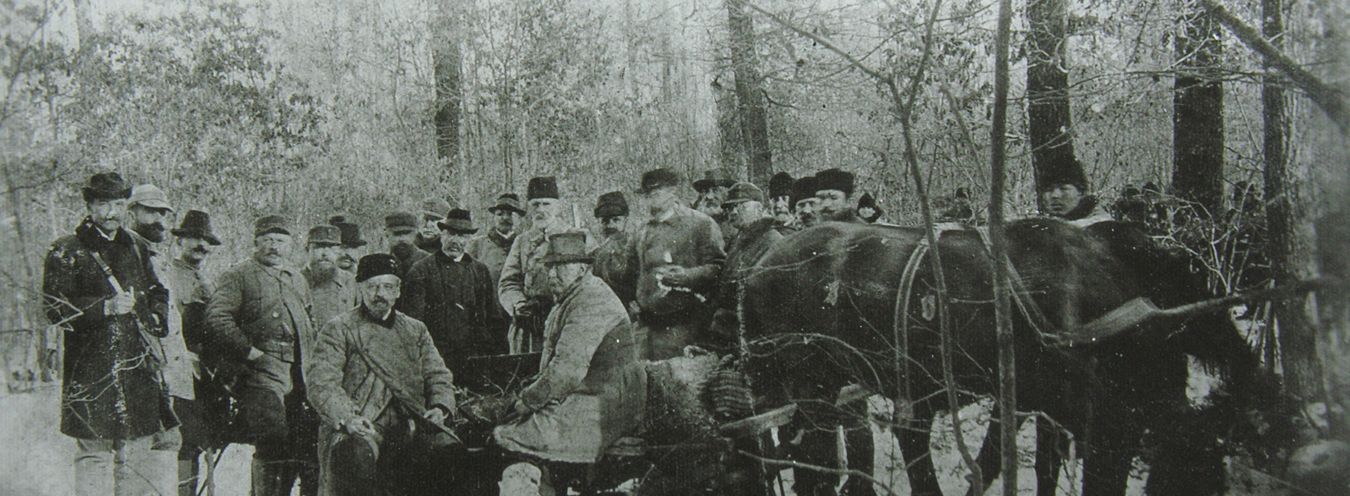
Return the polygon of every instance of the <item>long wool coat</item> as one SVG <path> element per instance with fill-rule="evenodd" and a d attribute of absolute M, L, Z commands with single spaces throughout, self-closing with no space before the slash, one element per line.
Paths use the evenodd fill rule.
<path fill-rule="evenodd" d="M 522 391 L 520 400 L 534 412 L 522 420 L 495 428 L 494 438 L 500 447 L 550 460 L 574 463 L 592 463 L 616 440 L 640 427 L 645 415 L 646 373 L 639 362 L 631 325 L 623 305 L 606 284 L 594 275 L 586 274 L 576 281 L 564 294 L 548 318 L 540 374 L 537 380 Z"/>
<path fill-rule="evenodd" d="M 46 312 L 51 322 L 64 328 L 65 352 L 63 375 L 61 433 L 80 439 L 132 439 L 147 436 L 179 424 L 168 405 L 167 388 L 160 373 L 161 361 L 150 352 L 158 345 L 156 337 L 167 336 L 168 292 L 161 284 L 151 262 L 152 252 L 147 242 L 121 228 L 108 238 L 87 218 L 75 229 L 75 234 L 58 239 L 45 259 L 43 289 Z M 132 315 L 105 316 L 104 304 L 115 292 L 94 256 L 97 252 L 124 290 L 135 292 L 137 301 Z M 142 329 L 153 337 L 142 336 Z"/>
<path fill-rule="evenodd" d="M 507 342 L 505 316 L 492 289 L 492 283 L 487 267 L 465 253 L 458 262 L 442 252 L 437 252 L 411 268 L 404 280 L 401 299 L 407 302 L 408 316 L 421 321 L 426 325 L 436 347 L 452 370 L 458 370 L 468 357 L 507 353 Z"/>

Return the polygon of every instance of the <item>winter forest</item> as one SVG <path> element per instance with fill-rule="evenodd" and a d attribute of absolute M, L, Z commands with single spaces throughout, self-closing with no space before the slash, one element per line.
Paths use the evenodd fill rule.
<path fill-rule="evenodd" d="M 41 309 L 42 260 L 52 241 L 69 233 L 85 214 L 80 188 L 91 173 L 117 171 L 134 184 L 154 182 L 178 208 L 209 211 L 222 244 L 205 269 L 215 275 L 249 254 L 254 219 L 282 211 L 306 227 L 341 213 L 377 243 L 386 212 L 437 195 L 469 209 L 480 226 L 498 193 L 523 191 L 531 176 L 556 175 L 580 225 L 596 224 L 590 212 L 598 195 L 616 189 L 631 195 L 644 171 L 665 166 L 691 179 L 719 166 L 762 187 L 780 170 L 798 177 L 836 166 L 857 175 L 858 190 L 873 194 L 890 224 L 922 226 L 925 203 L 939 212 L 965 187 L 975 207 L 972 224 L 988 222 L 995 124 L 995 62 L 999 1 L 985 0 L 0 0 L 0 163 L 3 167 L 0 224 L 0 336 L 7 390 L 0 390 L 0 422 L 14 422 L 13 398 L 60 382 L 42 364 L 53 335 Z M 1323 275 L 1350 280 L 1350 3 L 1340 0 L 1015 0 L 1011 2 L 1006 133 L 1006 216 L 1036 216 L 1038 167 L 1067 156 L 1081 161 L 1092 193 L 1119 216 L 1147 199 L 1150 231 L 1159 242 L 1191 254 L 1217 296 Z M 1291 394 L 1306 402 L 1316 438 L 1350 440 L 1350 301 L 1344 293 L 1319 292 L 1317 296 L 1242 309 L 1250 343 Z"/>

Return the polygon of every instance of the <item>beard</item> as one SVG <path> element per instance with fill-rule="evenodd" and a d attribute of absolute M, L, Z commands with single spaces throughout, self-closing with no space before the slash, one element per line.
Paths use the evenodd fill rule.
<path fill-rule="evenodd" d="M 163 242 L 166 229 L 163 225 L 156 223 L 151 224 L 138 224 L 133 229 L 136 233 L 152 243 L 158 243 Z"/>
<path fill-rule="evenodd" d="M 310 262 L 310 269 L 312 274 L 320 279 L 331 279 L 336 272 L 337 266 L 334 262 L 325 260 L 318 260 Z"/>

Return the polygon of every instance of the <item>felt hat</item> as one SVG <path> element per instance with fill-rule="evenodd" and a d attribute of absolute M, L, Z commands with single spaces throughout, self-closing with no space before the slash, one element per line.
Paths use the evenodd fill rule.
<path fill-rule="evenodd" d="M 568 231 L 548 236 L 549 249 L 543 260 L 544 264 L 585 263 L 591 263 L 594 259 L 589 253 L 586 246 L 586 233 L 578 231 Z"/>
<path fill-rule="evenodd" d="M 181 238 L 195 238 L 205 240 L 208 244 L 220 246 L 221 242 L 212 232 L 209 215 L 205 212 L 197 210 L 189 210 L 184 215 L 178 228 L 171 230 L 172 235 Z"/>
<path fill-rule="evenodd" d="M 399 275 L 398 262 L 394 256 L 386 253 L 376 253 L 363 256 L 358 262 L 355 280 L 358 282 L 362 282 L 376 276 L 385 275 Z"/>
<path fill-rule="evenodd" d="M 790 197 L 792 193 L 792 188 L 794 181 L 791 175 L 786 172 L 778 172 L 770 179 L 769 188 L 769 198 Z"/>
<path fill-rule="evenodd" d="M 354 223 L 345 222 L 342 217 L 338 216 L 339 222 L 334 222 L 330 218 L 330 224 L 338 228 L 341 234 L 340 236 L 341 244 L 344 248 L 356 248 L 368 244 L 361 236 L 360 226 Z"/>
<path fill-rule="evenodd" d="M 851 196 L 854 190 L 854 174 L 842 170 L 837 168 L 832 168 L 818 172 L 816 175 L 817 191 L 832 190 L 843 191 L 847 196 Z"/>
<path fill-rule="evenodd" d="M 665 168 L 659 168 L 643 173 L 641 180 L 640 192 L 645 194 L 659 188 L 679 185 L 681 181 L 679 174 Z"/>
<path fill-rule="evenodd" d="M 693 186 L 697 192 L 702 193 L 714 187 L 730 187 L 735 184 L 735 181 L 727 170 L 719 168 L 705 171 L 703 177 L 693 182 Z"/>
<path fill-rule="evenodd" d="M 138 205 L 152 209 L 174 211 L 173 207 L 169 204 L 167 196 L 161 189 L 151 184 L 142 184 L 133 187 L 128 203 L 128 207 Z"/>
<path fill-rule="evenodd" d="M 291 235 L 289 223 L 287 219 L 283 216 L 277 215 L 270 215 L 259 218 L 255 221 L 254 228 L 254 236 L 257 237 L 271 233 L 277 233 Z"/>
<path fill-rule="evenodd" d="M 729 190 L 727 198 L 723 204 L 724 210 L 729 206 L 750 201 L 765 202 L 765 198 L 762 190 L 751 182 L 736 182 Z"/>
<path fill-rule="evenodd" d="M 818 190 L 815 176 L 806 176 L 796 180 L 793 185 L 791 197 L 791 206 L 794 211 L 798 202 L 805 199 L 814 198 Z"/>
<path fill-rule="evenodd" d="M 411 232 L 416 230 L 420 225 L 416 216 L 407 212 L 395 212 L 386 215 L 385 220 L 386 229 L 396 234 Z"/>
<path fill-rule="evenodd" d="M 96 200 L 111 200 L 128 199 L 131 195 L 131 188 L 126 184 L 121 175 L 115 172 L 93 174 L 90 178 L 87 185 L 82 190 L 82 195 L 86 203 Z"/>
<path fill-rule="evenodd" d="M 530 179 L 527 186 L 527 201 L 538 199 L 560 199 L 559 192 L 555 176 L 545 176 L 543 177 L 535 177 Z"/>
<path fill-rule="evenodd" d="M 341 232 L 339 228 L 334 225 L 321 225 L 315 226 L 308 231 L 307 236 L 308 244 L 318 246 L 341 246 Z"/>
<path fill-rule="evenodd" d="M 514 212 L 521 215 L 525 215 L 526 211 L 521 208 L 521 204 L 518 196 L 513 193 L 506 193 L 498 196 L 495 205 L 487 209 L 491 213 L 496 213 L 503 210 Z"/>
<path fill-rule="evenodd" d="M 457 208 L 449 211 L 443 221 L 439 221 L 437 224 L 440 229 L 450 231 L 457 234 L 471 234 L 475 233 L 479 230 L 473 226 L 470 211 Z"/>
<path fill-rule="evenodd" d="M 438 220 L 443 218 L 444 213 L 454 208 L 458 208 L 458 205 L 453 205 L 445 200 L 437 197 L 429 197 L 419 202 L 420 213 L 425 219 L 430 220 L 434 219 Z"/>
<path fill-rule="evenodd" d="M 614 191 L 603 194 L 599 197 L 593 213 L 596 218 L 605 218 L 619 216 L 625 216 L 629 214 L 629 206 L 621 191 Z"/>

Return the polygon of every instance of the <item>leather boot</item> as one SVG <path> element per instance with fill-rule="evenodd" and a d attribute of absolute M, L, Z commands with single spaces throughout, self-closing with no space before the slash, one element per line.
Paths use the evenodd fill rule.
<path fill-rule="evenodd" d="M 291 463 L 283 461 L 274 461 L 268 462 L 259 460 L 255 458 L 252 464 L 252 489 L 251 496 L 289 496 L 295 477 L 295 471 Z"/>

